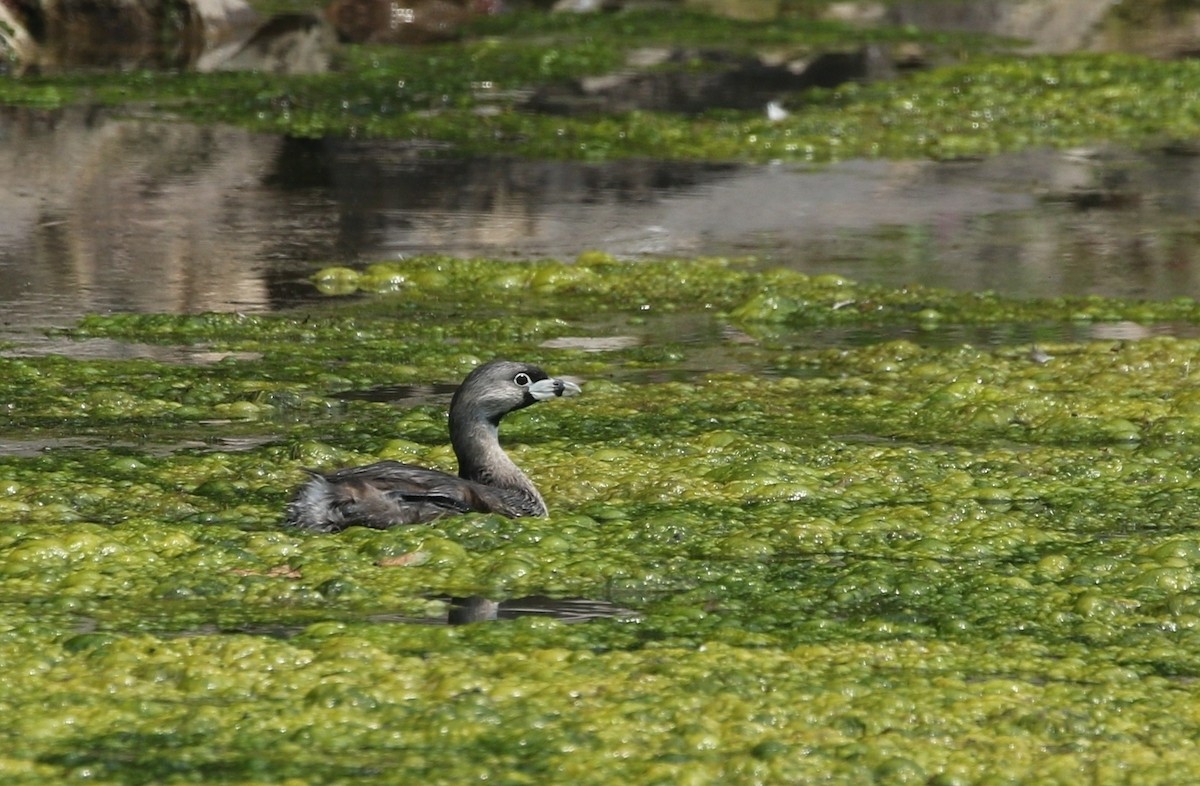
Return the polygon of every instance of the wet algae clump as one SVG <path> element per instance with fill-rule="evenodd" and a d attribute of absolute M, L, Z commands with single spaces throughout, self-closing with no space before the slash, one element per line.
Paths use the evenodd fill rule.
<path fill-rule="evenodd" d="M 82 778 L 98 783 L 562 782 L 633 783 L 1180 783 L 1200 777 L 1196 675 L 1200 674 L 1200 387 L 1198 339 L 1068 340 L 1048 327 L 1112 319 L 1196 321 L 1191 302 L 1015 301 L 926 290 L 884 290 L 829 276 L 811 279 L 714 259 L 625 265 L 594 253 L 572 263 L 425 260 L 318 276 L 320 286 L 386 292 L 279 315 L 89 316 L 59 340 L 104 338 L 171 345 L 197 362 L 1 357 L 0 555 L 1 779 L 14 785 Z M 302 469 L 390 458 L 453 470 L 443 414 L 449 387 L 494 350 L 584 378 L 584 396 L 505 420 L 505 444 L 547 497 L 550 518 L 513 520 L 478 515 L 380 532 L 354 528 L 332 537 L 282 529 L 281 510 Z M 636 613 L 578 624 L 535 617 L 459 627 L 424 624 L 445 615 L 447 595 L 540 596 L 607 599 Z M 956 325 L 1028 319 L 1047 334 L 1037 354 L 1025 343 L 970 344 L 938 338 Z M 807 340 L 826 321 L 880 328 L 875 340 L 829 346 Z M 887 325 L 905 325 L 907 339 L 887 338 Z"/>

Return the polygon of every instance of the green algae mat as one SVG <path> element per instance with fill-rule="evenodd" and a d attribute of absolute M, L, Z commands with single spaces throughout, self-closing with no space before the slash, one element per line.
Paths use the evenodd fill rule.
<path fill-rule="evenodd" d="M 0 664 L 0 778 L 6 785 L 82 781 L 102 784 L 687 783 L 976 784 L 1179 783 L 1200 779 L 1200 340 L 1183 338 L 1200 321 L 1200 304 L 1077 299 L 1025 301 L 928 289 L 891 290 L 715 259 L 623 264 L 599 253 L 568 263 L 425 258 L 316 275 L 326 300 L 283 315 L 90 316 L 57 338 L 65 342 L 105 339 L 174 347 L 195 362 L 0 356 Z M 496 355 L 528 359 L 583 381 L 584 395 L 509 416 L 501 439 L 547 497 L 550 518 L 517 520 L 475 515 L 401 529 L 320 535 L 282 529 L 281 509 L 304 469 L 390 458 L 454 470 L 445 432 L 446 391 L 473 365 Z M 531 617 L 447 627 L 446 596 L 510 599 L 536 595 L 612 602 L 629 613 L 583 622 Z M 1146 339 L 1101 339 L 1113 322 L 1138 322 Z M 812 340 L 839 326 L 860 330 L 856 344 Z M 988 330 L 986 343 L 959 339 L 973 327 Z"/>
<path fill-rule="evenodd" d="M 334 72 L 309 75 L 277 75 L 252 72 L 196 73 L 155 72 L 0 75 L 0 105 L 54 110 L 70 105 L 102 107 L 139 117 L 174 118 L 201 124 L 225 123 L 255 131 L 301 138 L 385 138 L 407 142 L 423 154 L 515 156 L 596 161 L 635 158 L 725 161 L 827 161 L 866 157 L 951 159 L 1046 147 L 1059 148 L 1104 143 L 1137 148 L 1193 149 L 1200 130 L 1200 62 L 1190 59 L 1167 62 L 1139 56 L 1090 53 L 1029 57 L 1011 55 L 1012 42 L 886 27 L 868 29 L 796 15 L 757 23 L 677 10 L 645 9 L 594 15 L 520 12 L 479 19 L 467 26 L 460 41 L 423 47 L 347 46 L 338 49 Z M 561 115 L 536 112 L 525 100 L 538 89 L 578 92 L 580 80 L 636 71 L 647 76 L 702 74 L 746 57 L 773 63 L 799 63 L 822 53 L 856 53 L 875 46 L 885 59 L 894 47 L 916 47 L 933 67 L 864 85 L 852 81 L 833 89 L 810 89 L 780 97 L 787 116 L 768 118 L 765 104 L 747 111 L 717 108 L 688 114 L 616 101 L 610 111 Z M 637 65 L 649 52 L 676 53 L 655 66 Z"/>

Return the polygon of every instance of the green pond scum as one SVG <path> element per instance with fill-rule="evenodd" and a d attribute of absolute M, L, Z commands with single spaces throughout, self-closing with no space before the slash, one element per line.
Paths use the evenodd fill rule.
<path fill-rule="evenodd" d="M 1135 340 L 1056 340 L 1053 326 L 1173 322 L 1179 334 L 1200 320 L 1194 302 L 1022 301 L 933 290 L 871 288 L 836 276 L 807 277 L 720 259 L 625 263 L 594 252 L 571 262 L 425 259 L 316 273 L 313 286 L 335 294 L 291 314 L 92 315 L 57 338 L 174 346 L 188 362 L 0 356 L 0 664 L 0 781 L 16 785 L 79 780 L 102 784 L 581 783 L 1170 784 L 1200 780 L 1200 340 L 1163 336 Z M 423 526 L 322 535 L 283 529 L 280 511 L 303 470 L 388 458 L 454 470 L 445 430 L 447 391 L 470 367 L 496 354 L 529 359 L 583 382 L 583 396 L 510 415 L 501 437 L 551 505 L 545 520 L 470 515 Z M 446 596 L 512 599 L 534 595 L 611 601 L 634 614 L 576 624 L 532 617 L 455 627 L 428 623 L 446 615 Z M 1027 323 L 1045 331 L 1042 344 L 935 340 L 965 324 Z M 806 340 L 829 323 L 878 330 L 876 340 L 830 346 Z"/>
<path fill-rule="evenodd" d="M 1200 132 L 1196 98 L 1200 85 L 1200 63 L 1193 58 L 1167 62 L 1131 55 L 1095 53 L 1029 57 L 1007 54 L 1011 43 L 966 36 L 925 33 L 909 28 L 865 29 L 811 18 L 808 12 L 764 22 L 735 21 L 682 10 L 647 9 L 600 15 L 518 12 L 477 20 L 457 42 L 419 47 L 346 46 L 339 49 L 337 70 L 319 75 L 136 72 L 0 76 L 0 105 L 56 109 L 68 105 L 98 105 L 144 117 L 176 118 L 190 122 L 231 124 L 256 131 L 308 138 L 343 136 L 408 140 L 422 150 L 453 155 L 505 155 L 592 160 L 631 158 L 761 161 L 829 161 L 856 157 L 959 158 L 1040 147 L 1064 147 L 1106 142 L 1141 148 L 1188 148 Z M 864 45 L 881 46 L 885 56 L 896 46 L 918 47 L 931 67 L 892 79 L 785 95 L 786 119 L 769 120 L 764 107 L 748 111 L 714 109 L 693 115 L 651 110 L 560 116 L 527 111 L 521 101 L 537 88 L 563 88 L 582 78 L 621 72 L 633 51 L 670 47 L 685 54 L 649 70 L 703 70 L 754 55 L 772 62 L 800 61 L 819 53 L 859 51 Z"/>

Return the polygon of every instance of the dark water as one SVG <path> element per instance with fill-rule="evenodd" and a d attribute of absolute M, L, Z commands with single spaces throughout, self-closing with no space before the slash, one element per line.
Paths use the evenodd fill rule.
<path fill-rule="evenodd" d="M 1200 158 L 1181 154 L 1139 155 L 1117 150 L 1040 151 L 962 162 L 853 161 L 825 166 L 773 165 L 751 166 L 642 161 L 593 164 L 506 159 L 434 160 L 393 142 L 302 142 L 234 130 L 116 119 L 97 112 L 5 110 L 0 118 L 0 333 L 36 351 L 44 327 L 69 324 L 82 313 L 111 311 L 194 312 L 208 310 L 266 311 L 314 298 L 305 276 L 326 264 L 359 264 L 423 253 L 511 258 L 569 257 L 594 248 L 630 258 L 664 255 L 756 255 L 767 263 L 893 285 L 917 283 L 1026 296 L 1093 294 L 1156 298 L 1200 295 L 1200 233 L 1195 222 L 1200 195 Z"/>

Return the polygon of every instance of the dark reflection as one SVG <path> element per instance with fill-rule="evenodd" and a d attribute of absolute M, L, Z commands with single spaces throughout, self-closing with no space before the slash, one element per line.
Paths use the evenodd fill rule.
<path fill-rule="evenodd" d="M 450 598 L 447 621 L 451 625 L 459 625 L 480 622 L 496 621 L 499 616 L 500 602 L 480 596 L 472 596 L 464 598 Z"/>
<path fill-rule="evenodd" d="M 330 255 L 339 258 L 388 257 L 433 252 L 461 256 L 507 256 L 573 255 L 588 247 L 607 248 L 610 240 L 623 241 L 643 233 L 644 222 L 633 217 L 640 208 L 717 183 L 738 171 L 738 166 L 721 164 L 620 161 L 597 166 L 570 162 L 485 158 L 432 160 L 405 144 L 328 141 L 320 170 L 328 173 L 329 181 L 311 186 L 336 207 L 332 214 L 323 210 L 318 219 L 335 235 L 324 238 Z M 282 183 L 294 164 L 281 158 L 276 179 Z M 645 233 L 648 243 L 641 251 L 654 251 L 658 233 Z M 304 161 L 316 163 L 311 148 L 304 153 Z M 319 202 L 305 200 L 304 205 L 321 207 Z"/>
<path fill-rule="evenodd" d="M 514 619 L 527 616 L 551 618 L 567 623 L 574 623 L 607 618 L 633 619 L 639 616 L 637 612 L 616 605 L 606 601 L 577 598 L 558 599 L 547 596 L 534 596 L 504 601 L 490 600 L 480 595 L 461 598 L 450 598 L 447 622 L 452 625 Z"/>
<path fill-rule="evenodd" d="M 455 625 L 508 620 L 531 616 L 554 619 L 566 623 L 575 623 L 603 619 L 635 620 L 640 618 L 640 613 L 607 601 L 583 598 L 556 598 L 542 595 L 499 601 L 476 595 L 465 597 L 440 596 L 435 599 L 447 602 L 447 612 L 445 616 L 425 618 L 386 614 L 369 615 L 366 619 L 371 622 L 388 622 Z"/>
<path fill-rule="evenodd" d="M 362 616 L 304 614 L 305 620 L 288 623 L 207 623 L 183 630 L 160 630 L 155 633 L 164 637 L 233 634 L 243 634 L 288 639 L 302 634 L 308 625 L 322 621 L 363 622 L 384 624 L 461 625 L 482 622 L 499 622 L 526 617 L 553 619 L 568 624 L 610 619 L 634 622 L 641 619 L 641 613 L 607 601 L 582 598 L 555 598 L 548 596 L 531 596 L 525 598 L 497 601 L 478 596 L 458 598 L 440 596 L 434 599 L 446 602 L 446 613 L 439 616 L 425 617 L 386 613 L 369 614 Z M 74 629 L 78 634 L 98 631 L 102 627 L 95 618 L 82 618 Z"/>

